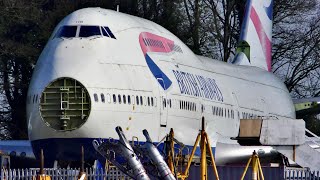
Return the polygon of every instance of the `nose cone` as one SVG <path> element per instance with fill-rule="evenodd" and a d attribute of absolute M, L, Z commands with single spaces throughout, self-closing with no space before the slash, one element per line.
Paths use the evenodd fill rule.
<path fill-rule="evenodd" d="M 64 78 L 60 78 L 53 81 L 45 88 L 41 95 L 40 108 L 40 113 L 41 117 L 45 124 L 55 130 L 62 131 L 69 131 L 77 129 L 83 125 L 87 120 L 89 116 L 91 107 L 91 103 L 89 94 L 85 87 L 78 81 L 74 79 L 65 77 Z"/>

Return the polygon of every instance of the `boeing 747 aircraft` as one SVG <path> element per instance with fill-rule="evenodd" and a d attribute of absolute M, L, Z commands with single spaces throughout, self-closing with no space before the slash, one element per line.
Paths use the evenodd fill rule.
<path fill-rule="evenodd" d="M 287 88 L 276 76 L 271 73 L 271 61 L 272 1 L 248 0 L 247 7 L 236 57 L 231 64 L 196 55 L 180 40 L 166 29 L 150 21 L 115 11 L 98 8 L 88 8 L 77 10 L 66 17 L 58 24 L 36 64 L 29 89 L 27 101 L 27 110 L 29 137 L 35 154 L 39 155 L 40 149 L 44 149 L 46 160 L 80 160 L 80 146 L 85 146 L 85 159 L 97 159 L 98 155 L 93 148 L 92 143 L 94 139 L 118 138 L 115 130 L 115 126 L 121 126 L 128 137 L 136 136 L 139 141 L 144 141 L 142 130 L 147 129 L 152 139 L 157 143 L 173 128 L 175 132 L 175 138 L 192 147 L 201 125 L 201 118 L 205 117 L 207 130 L 214 152 L 218 143 L 227 144 L 237 144 L 229 138 L 238 136 L 240 119 L 255 119 L 260 117 L 295 118 L 295 109 Z"/>

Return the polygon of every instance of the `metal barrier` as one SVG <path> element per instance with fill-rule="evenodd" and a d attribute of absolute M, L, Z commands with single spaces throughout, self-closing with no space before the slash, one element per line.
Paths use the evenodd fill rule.
<path fill-rule="evenodd" d="M 300 169 L 286 169 L 285 172 L 285 180 L 320 180 L 320 172 L 318 171 L 311 171 L 307 169 L 303 169 L 299 168 Z"/>
<path fill-rule="evenodd" d="M 264 174 L 266 180 L 320 180 L 320 171 L 311 171 L 307 169 L 296 168 L 274 167 L 262 167 Z M 86 169 L 85 172 L 88 180 L 129 180 L 130 178 L 120 171 L 115 167 L 110 167 L 107 173 L 102 169 L 92 169 L 94 168 Z M 1 169 L 1 176 L 0 180 L 34 180 L 34 177 L 39 173 L 39 169 L 11 169 L 7 170 Z M 78 175 L 81 169 L 45 169 L 46 174 L 50 175 L 52 180 L 74 180 L 78 179 Z M 242 174 L 245 167 L 243 166 L 218 166 L 219 176 L 221 180 L 239 180 Z M 199 166 L 192 166 L 190 170 L 190 175 L 188 179 L 199 179 Z M 208 169 L 208 179 L 212 180 L 216 179 L 211 169 Z M 244 179 L 251 179 L 251 171 L 252 170 L 248 169 L 248 173 Z"/>
<path fill-rule="evenodd" d="M 85 169 L 85 172 L 88 180 L 120 180 L 118 179 L 125 180 L 129 180 L 130 178 L 115 167 L 111 167 L 108 171 L 109 172 L 106 172 L 102 169 L 95 169 L 91 168 L 89 169 Z M 2 169 L 1 172 L 1 178 L 0 180 L 34 180 L 36 176 L 39 172 L 39 169 L 7 169 L 9 170 Z M 78 179 L 78 174 L 79 176 L 80 169 L 45 169 L 46 174 L 50 176 L 51 176 L 51 180 L 74 180 Z"/>

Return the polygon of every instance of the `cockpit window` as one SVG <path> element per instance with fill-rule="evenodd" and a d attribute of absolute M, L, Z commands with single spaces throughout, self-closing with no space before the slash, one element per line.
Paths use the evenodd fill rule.
<path fill-rule="evenodd" d="M 80 32 L 79 37 L 88 37 L 92 36 L 101 35 L 100 28 L 99 26 L 81 26 L 80 28 Z"/>
<path fill-rule="evenodd" d="M 106 27 L 101 27 L 104 35 L 106 36 L 110 36 L 111 38 L 116 39 L 114 35 L 109 28 L 109 27 L 104 26 Z"/>
<path fill-rule="evenodd" d="M 69 38 L 74 37 L 76 36 L 77 26 L 62 26 L 59 30 L 55 37 L 62 37 Z"/>

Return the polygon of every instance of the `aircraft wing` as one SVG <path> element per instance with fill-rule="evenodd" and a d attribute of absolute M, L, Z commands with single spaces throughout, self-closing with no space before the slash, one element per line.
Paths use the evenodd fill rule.
<path fill-rule="evenodd" d="M 307 98 L 297 99 L 293 99 L 294 104 L 296 112 L 297 118 L 300 118 L 308 114 L 319 114 L 320 112 L 320 97 L 315 97 L 311 98 Z"/>

